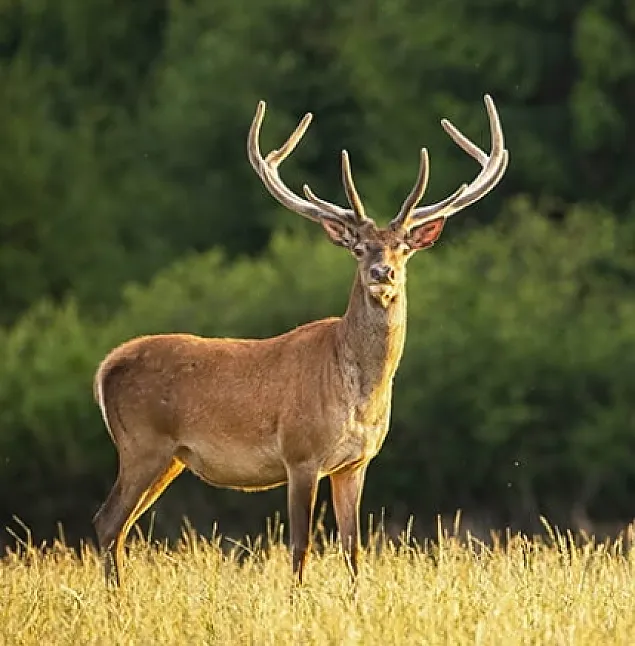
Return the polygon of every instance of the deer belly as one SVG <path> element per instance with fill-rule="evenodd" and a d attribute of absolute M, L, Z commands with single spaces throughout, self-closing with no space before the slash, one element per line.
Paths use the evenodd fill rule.
<path fill-rule="evenodd" d="M 200 445 L 192 444 L 180 447 L 177 453 L 180 460 L 195 474 L 209 484 L 220 487 L 255 491 L 268 489 L 285 484 L 287 480 L 287 473 L 276 446 L 247 446 L 241 442 L 222 446 L 211 444 Z"/>

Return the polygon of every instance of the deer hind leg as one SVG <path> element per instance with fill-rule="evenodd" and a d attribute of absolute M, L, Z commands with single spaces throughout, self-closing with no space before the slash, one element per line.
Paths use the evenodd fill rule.
<path fill-rule="evenodd" d="M 155 480 L 151 486 L 145 491 L 132 512 L 128 517 L 123 527 L 119 533 L 115 541 L 115 561 L 119 567 L 123 559 L 124 547 L 126 538 L 130 531 L 140 517 L 149 509 L 165 490 L 174 479 L 182 472 L 185 466 L 178 458 L 173 458 L 171 463 L 167 470 Z"/>
<path fill-rule="evenodd" d="M 127 535 L 137 521 L 154 503 L 161 495 L 173 480 L 184 470 L 185 466 L 179 459 L 175 457 L 166 471 L 158 478 L 154 482 L 144 493 L 142 497 L 132 513 L 128 518 L 124 527 L 119 535 Z"/>
<path fill-rule="evenodd" d="M 302 584 L 303 573 L 311 543 L 311 535 L 318 480 L 317 474 L 312 472 L 301 471 L 297 472 L 289 472 L 288 499 L 290 530 L 290 536 L 293 572 L 297 577 L 298 582 Z"/>
<path fill-rule="evenodd" d="M 119 472 L 115 483 L 107 499 L 95 516 L 94 523 L 100 549 L 106 553 L 105 574 L 108 583 L 114 578 L 114 583 L 119 587 L 122 582 L 122 572 L 123 550 L 126 537 L 131 527 L 139 517 L 158 497 L 167 486 L 183 470 L 183 465 L 171 455 L 155 451 L 141 456 L 136 454 L 133 459 L 126 459 L 126 454 L 120 453 Z"/>
<path fill-rule="evenodd" d="M 330 475 L 332 498 L 340 540 L 347 565 L 354 580 L 358 573 L 358 562 L 360 527 L 360 522 L 359 518 L 361 497 L 366 469 L 365 465 Z"/>

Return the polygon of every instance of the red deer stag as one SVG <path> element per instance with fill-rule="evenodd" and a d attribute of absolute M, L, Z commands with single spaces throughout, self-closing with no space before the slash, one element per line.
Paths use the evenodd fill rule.
<path fill-rule="evenodd" d="M 448 217 L 485 196 L 501 180 L 509 160 L 494 100 L 484 96 L 491 132 L 491 151 L 488 155 L 444 119 L 441 124 L 452 140 L 483 167 L 475 179 L 436 204 L 418 207 L 430 175 L 427 149 L 420 150 L 420 165 L 415 185 L 389 226 L 381 229 L 366 213 L 353 182 L 347 151 L 341 153 L 342 180 L 350 209 L 320 199 L 305 185 L 303 198 L 292 191 L 279 176 L 279 165 L 290 155 L 304 134 L 313 115 L 307 114 L 283 146 L 263 157 L 258 143 L 266 103 L 259 102 L 248 136 L 248 159 L 269 192 L 286 208 L 320 224 L 332 242 L 347 249 L 358 263 L 345 315 L 308 323 L 279 336 L 262 340 L 205 338 L 184 334 L 166 334 L 138 337 L 118 346 L 103 360 L 95 375 L 94 394 L 119 455 L 118 475 L 109 496 L 93 519 L 100 548 L 106 555 L 106 578 L 120 584 L 124 541 L 131 527 L 186 466 L 209 484 L 255 492 L 287 484 L 292 568 L 300 583 L 308 551 L 317 486 L 320 479 L 329 475 L 338 530 L 346 561 L 354 577 L 358 571 L 359 509 L 366 468 L 381 447 L 388 431 L 393 379 L 403 352 L 406 327 L 406 262 L 417 251 L 434 245 Z"/>

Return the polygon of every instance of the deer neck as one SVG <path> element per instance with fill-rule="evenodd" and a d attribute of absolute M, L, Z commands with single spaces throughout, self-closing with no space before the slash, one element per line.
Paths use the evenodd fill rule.
<path fill-rule="evenodd" d="M 362 401 L 373 400 L 384 402 L 389 401 L 392 390 L 392 381 L 403 352 L 406 329 L 406 296 L 405 285 L 401 286 L 392 302 L 385 307 L 378 303 L 364 288 L 358 270 L 352 289 L 347 310 L 341 320 L 340 329 L 340 338 L 342 370 L 347 377 L 347 381 L 359 390 Z"/>

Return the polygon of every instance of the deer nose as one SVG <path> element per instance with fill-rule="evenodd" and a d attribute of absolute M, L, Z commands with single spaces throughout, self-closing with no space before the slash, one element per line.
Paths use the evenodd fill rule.
<path fill-rule="evenodd" d="M 381 282 L 386 283 L 391 282 L 395 279 L 395 274 L 394 270 L 390 265 L 382 264 L 376 264 L 371 266 L 369 273 L 372 280 L 376 282 Z"/>

